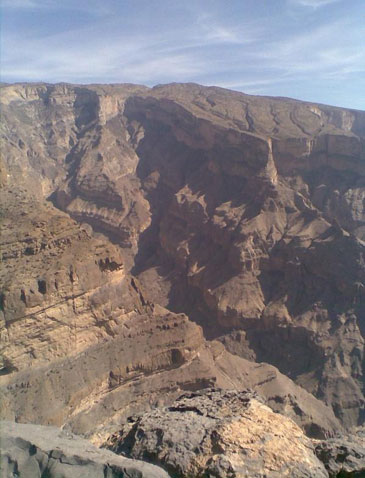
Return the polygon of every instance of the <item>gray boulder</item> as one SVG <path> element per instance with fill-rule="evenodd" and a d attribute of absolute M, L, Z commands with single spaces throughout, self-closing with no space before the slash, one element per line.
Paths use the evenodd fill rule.
<path fill-rule="evenodd" d="M 317 456 L 324 464 L 329 474 L 330 478 L 365 478 L 365 426 L 356 429 L 353 434 L 343 435 L 323 441 L 317 444 L 315 448 L 315 452 Z"/>
<path fill-rule="evenodd" d="M 2 478 L 134 478 L 168 478 L 168 474 L 157 467 L 149 464 L 115 455 L 111 451 L 99 449 L 87 441 L 67 432 L 54 427 L 17 423 L 0 421 L 1 455 L 0 474 Z"/>

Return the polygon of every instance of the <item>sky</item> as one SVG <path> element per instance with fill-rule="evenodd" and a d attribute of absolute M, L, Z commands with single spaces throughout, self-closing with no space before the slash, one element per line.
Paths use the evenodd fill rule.
<path fill-rule="evenodd" d="M 31 81 L 84 83 L 137 83 L 149 86 L 173 82 L 191 82 L 225 87 L 250 94 L 291 97 L 316 102 L 358 109 L 365 109 L 365 0 L 1 0 L 1 48 L 0 75 L 3 82 Z"/>

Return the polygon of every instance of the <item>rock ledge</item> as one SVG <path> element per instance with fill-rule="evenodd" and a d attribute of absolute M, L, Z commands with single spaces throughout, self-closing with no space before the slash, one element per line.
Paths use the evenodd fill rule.
<path fill-rule="evenodd" d="M 274 412 L 265 405 L 256 393 L 249 391 L 242 392 L 212 389 L 185 394 L 175 401 L 172 406 L 154 410 L 133 421 L 129 429 L 126 427 L 109 439 L 107 446 L 114 451 L 131 457 L 145 460 L 162 466 L 173 476 L 179 478 L 204 478 L 208 477 L 231 478 L 284 478 L 327 478 L 328 475 L 323 465 L 315 455 L 312 443 L 292 420 Z"/>
<path fill-rule="evenodd" d="M 1 449 L 1 458 L 0 473 L 3 478 L 38 478 L 42 477 L 53 478 L 78 478 L 82 477 L 95 478 L 168 478 L 167 473 L 152 465 L 118 456 L 107 450 L 100 450 L 85 440 L 72 434 L 53 427 L 47 427 L 38 425 L 22 424 L 4 421 L 0 423 Z"/>

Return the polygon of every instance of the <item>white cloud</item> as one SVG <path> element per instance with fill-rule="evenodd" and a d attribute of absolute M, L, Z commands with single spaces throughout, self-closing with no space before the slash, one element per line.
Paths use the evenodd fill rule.
<path fill-rule="evenodd" d="M 348 86 L 354 77 L 360 80 L 365 68 L 365 27 L 357 17 L 351 14 L 333 21 L 333 17 L 313 19 L 312 10 L 340 0 L 288 0 L 277 13 L 264 16 L 226 16 L 226 10 L 194 10 L 198 0 L 191 0 L 189 14 L 185 17 L 180 8 L 176 18 L 165 22 L 164 12 L 155 18 L 147 12 L 121 8 L 116 16 L 112 1 L 83 0 L 3 0 L 3 4 L 26 8 L 43 8 L 50 10 L 50 20 L 57 14 L 71 17 L 75 29 L 49 33 L 50 28 L 40 27 L 30 21 L 24 30 L 9 29 L 3 37 L 1 74 L 4 81 L 65 81 L 82 83 L 95 82 L 136 82 L 150 85 L 174 81 L 190 81 L 242 90 L 251 93 L 290 95 L 296 93 L 295 85 L 302 85 L 309 90 L 313 84 L 323 84 L 322 91 L 339 80 Z M 79 24 L 74 20 L 84 16 L 72 13 L 71 8 L 96 15 Z M 306 7 L 298 10 L 287 8 L 288 4 Z M 285 90 L 292 85 L 295 93 Z M 57 28 L 67 28 L 60 21 Z M 306 23 L 307 14 L 312 20 Z M 32 13 L 29 18 L 37 17 Z"/>
<path fill-rule="evenodd" d="M 324 78 L 336 75 L 342 75 L 357 71 L 365 71 L 365 47 L 361 39 L 365 31 L 354 28 L 350 22 L 343 20 L 324 25 L 297 35 L 289 39 L 287 38 L 273 42 L 270 50 L 257 52 L 258 57 L 262 59 L 269 68 L 280 69 L 285 72 L 286 76 L 301 77 L 311 77 L 314 73 L 317 78 Z"/>
<path fill-rule="evenodd" d="M 111 12 L 106 3 L 96 0 L 89 0 L 88 4 L 86 5 L 79 1 L 67 0 L 60 1 L 56 0 L 2 0 L 1 6 L 4 10 L 8 9 L 11 10 L 23 10 L 27 11 L 31 10 L 42 11 L 52 11 L 56 10 L 71 11 L 84 12 L 93 15 L 104 15 Z"/>
<path fill-rule="evenodd" d="M 30 0 L 2 0 L 2 5 L 1 3 L 2 8 L 15 9 L 30 9 L 39 8 L 39 2 L 37 3 L 36 1 Z"/>
<path fill-rule="evenodd" d="M 137 82 L 143 82 L 147 83 L 163 81 L 170 81 L 171 78 L 177 78 L 181 81 L 186 81 L 193 76 L 197 75 L 204 70 L 205 65 L 197 61 L 194 57 L 187 55 L 174 55 L 170 56 L 163 56 L 155 58 L 149 60 L 143 59 L 139 62 L 132 62 L 125 66 L 121 66 L 120 73 L 129 78 L 135 78 Z"/>
<path fill-rule="evenodd" d="M 313 9 L 316 9 L 327 5 L 336 3 L 342 0 L 289 0 L 290 3 L 305 7 L 309 7 Z"/>
<path fill-rule="evenodd" d="M 191 77 L 209 69 L 203 60 L 198 58 L 193 49 L 188 53 L 181 52 L 181 48 L 171 48 L 172 38 L 163 33 L 152 34 L 124 32 L 114 28 L 115 24 L 111 21 L 95 27 L 95 25 L 87 26 L 81 29 L 59 33 L 42 37 L 28 38 L 25 45 L 20 43 L 16 35 L 7 37 L 3 50 L 7 53 L 3 58 L 1 72 L 3 78 L 22 78 L 33 81 L 43 80 L 54 82 L 62 81 L 79 82 L 141 82 L 151 84 L 171 81 L 171 78 L 182 81 L 189 81 Z"/>
<path fill-rule="evenodd" d="M 202 44 L 240 44 L 242 45 L 250 43 L 257 40 L 259 34 L 261 33 L 262 29 L 254 26 L 248 21 L 240 22 L 239 26 L 235 25 L 224 24 L 213 16 L 207 13 L 197 16 L 194 34 L 199 39 Z"/>

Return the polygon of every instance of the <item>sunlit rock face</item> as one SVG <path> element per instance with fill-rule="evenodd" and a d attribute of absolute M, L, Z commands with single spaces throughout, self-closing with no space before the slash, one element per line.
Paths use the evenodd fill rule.
<path fill-rule="evenodd" d="M 284 477 L 299 478 L 305 476 L 309 478 L 328 478 L 325 468 L 315 454 L 313 444 L 290 419 L 274 413 L 265 405 L 257 395 L 246 391 L 225 391 L 210 389 L 204 391 L 186 394 L 178 399 L 169 407 L 152 411 L 140 417 L 133 423 L 110 438 L 106 446 L 119 454 L 124 454 L 134 458 L 145 459 L 164 468 L 177 478 L 190 477 L 202 478 L 208 476 L 246 478 L 250 477 L 261 478 L 267 476 L 274 478 Z"/>
<path fill-rule="evenodd" d="M 106 422 L 111 429 L 127 414 L 173 399 L 183 390 L 195 390 L 219 382 L 225 387 L 261 387 L 258 376 L 276 385 L 265 392 L 273 407 L 289 414 L 302 426 L 322 433 L 341 427 L 331 412 L 347 427 L 362 423 L 364 399 L 364 260 L 365 218 L 363 202 L 365 191 L 365 113 L 286 99 L 250 96 L 218 88 L 187 84 L 164 85 L 150 89 L 133 85 L 83 86 L 38 84 L 4 86 L 1 90 L 2 114 L 2 249 L 3 253 L 1 305 L 2 313 L 3 383 L 6 399 L 4 417 L 60 425 L 66 423 L 76 431 L 97 436 Z M 316 397 L 324 401 L 325 412 L 316 413 Z M 36 404 L 39 396 L 53 403 L 50 408 Z"/>

